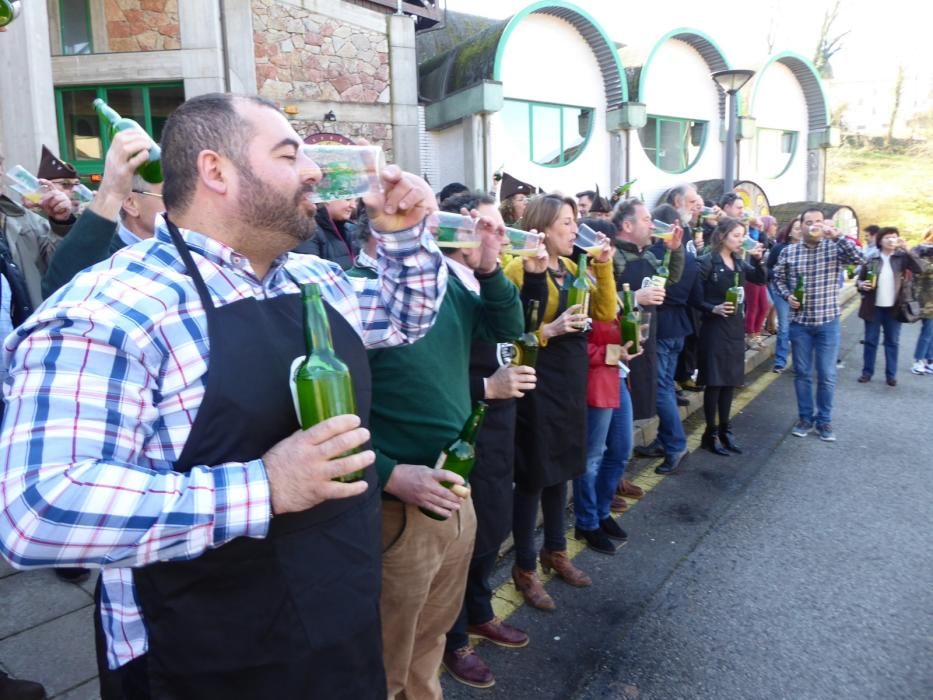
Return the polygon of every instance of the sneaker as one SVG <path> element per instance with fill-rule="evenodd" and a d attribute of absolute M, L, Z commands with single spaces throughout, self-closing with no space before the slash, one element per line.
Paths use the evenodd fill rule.
<path fill-rule="evenodd" d="M 639 445 L 635 446 L 633 451 L 635 455 L 645 458 L 654 458 L 663 457 L 665 454 L 664 450 L 656 440 L 650 444 L 645 446 Z"/>
<path fill-rule="evenodd" d="M 916 361 L 911 368 L 911 373 L 917 375 L 923 375 L 927 373 L 927 368 L 926 364 L 922 361 Z"/>
<path fill-rule="evenodd" d="M 610 538 L 625 543 L 628 539 L 628 535 L 611 516 L 600 521 L 600 529 Z"/>
<path fill-rule="evenodd" d="M 576 528 L 574 535 L 576 540 L 585 540 L 588 546 L 595 551 L 607 555 L 615 555 L 616 551 L 616 547 L 608 536 L 601 527 L 591 530 L 585 530 Z"/>
<path fill-rule="evenodd" d="M 831 442 L 836 441 L 836 438 L 834 434 L 832 429 L 832 425 L 827 423 L 828 424 L 820 424 L 816 426 L 816 430 L 818 434 L 820 439 L 824 441 Z"/>
<path fill-rule="evenodd" d="M 927 361 L 925 364 L 925 372 L 928 374 L 933 374 L 933 362 Z"/>
<path fill-rule="evenodd" d="M 442 663 L 444 667 L 454 679 L 466 685 L 477 688 L 489 688 L 495 684 L 494 676 L 489 668 L 470 646 L 466 646 L 459 649 L 444 652 Z"/>
<path fill-rule="evenodd" d="M 814 426 L 811 422 L 799 419 L 792 430 L 792 435 L 799 437 L 805 437 L 812 431 Z"/>
<path fill-rule="evenodd" d="M 785 371 L 785 367 L 781 366 L 774 366 L 772 370 L 772 372 L 777 374 L 781 374 Z"/>

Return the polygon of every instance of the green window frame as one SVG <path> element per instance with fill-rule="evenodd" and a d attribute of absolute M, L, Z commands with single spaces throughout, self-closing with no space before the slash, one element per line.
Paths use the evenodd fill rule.
<path fill-rule="evenodd" d="M 108 129 L 103 119 L 98 116 L 91 106 L 93 99 L 100 98 L 110 103 L 111 92 L 138 90 L 141 102 L 141 114 L 123 114 L 137 120 L 146 131 L 158 140 L 167 115 L 153 115 L 152 91 L 163 89 L 179 90 L 180 102 L 184 100 L 183 82 L 174 82 L 71 86 L 55 88 L 56 111 L 60 151 L 62 158 L 74 166 L 80 176 L 85 177 L 102 173 L 106 153 L 111 143 Z M 86 112 L 81 115 L 65 115 L 65 103 L 72 93 L 87 93 Z M 99 157 L 86 157 L 76 152 L 74 137 L 84 130 L 84 137 L 91 139 L 94 150 L 99 151 Z"/>
<path fill-rule="evenodd" d="M 59 4 L 59 34 L 61 42 L 62 55 L 94 54 L 92 23 L 89 4 L 89 0 L 70 0 L 73 2 L 80 2 L 83 8 L 83 12 L 87 35 L 87 50 L 78 52 L 70 51 L 66 42 L 65 31 L 66 24 L 65 19 L 65 7 L 67 0 L 58 0 Z"/>
<path fill-rule="evenodd" d="M 709 136 L 709 122 L 704 120 L 648 114 L 645 126 L 639 129 L 639 136 L 642 147 L 646 155 L 656 167 L 663 171 L 673 174 L 682 174 L 691 169 L 702 157 Z M 666 138 L 670 142 L 670 134 L 674 135 L 673 142 L 678 148 L 672 155 L 668 153 L 669 147 L 662 147 Z"/>
<path fill-rule="evenodd" d="M 596 109 L 583 106 L 511 99 L 506 99 L 502 112 L 509 136 L 523 141 L 530 161 L 544 167 L 558 168 L 570 164 L 584 152 L 592 134 Z M 557 152 L 553 157 L 545 157 L 543 153 Z M 538 140 L 536 140 L 536 120 L 538 124 Z M 547 140 L 541 140 L 546 131 L 551 132 L 546 135 Z M 575 134 L 580 140 L 574 141 Z M 514 122 L 521 119 L 521 123 Z"/>
<path fill-rule="evenodd" d="M 761 175 L 770 179 L 776 179 L 782 177 L 792 165 L 796 156 L 799 137 L 799 131 L 762 127 L 758 127 L 756 133 L 756 169 Z M 775 161 L 780 154 L 786 156 L 786 160 L 774 175 L 776 168 L 767 169 L 768 163 Z M 781 145 L 780 150 L 776 152 L 772 149 L 765 150 L 769 143 L 774 143 L 774 138 L 780 138 Z"/>

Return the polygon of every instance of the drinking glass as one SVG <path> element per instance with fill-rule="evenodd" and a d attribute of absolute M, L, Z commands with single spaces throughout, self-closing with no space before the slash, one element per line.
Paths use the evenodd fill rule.
<path fill-rule="evenodd" d="M 586 224 L 580 224 L 578 227 L 577 236 L 575 241 L 575 245 L 582 249 L 591 257 L 597 257 L 602 253 L 602 248 L 599 242 L 599 234 Z"/>
<path fill-rule="evenodd" d="M 301 147 L 302 153 L 319 167 L 322 173 L 322 179 L 315 187 L 313 198 L 315 202 L 356 199 L 367 194 L 382 191 L 380 173 L 385 167 L 385 159 L 382 149 L 377 146 L 355 146 L 328 144 L 306 144 Z"/>
<path fill-rule="evenodd" d="M 436 212 L 428 217 L 427 222 L 428 229 L 435 235 L 438 247 L 453 248 L 478 248 L 481 244 L 481 237 L 475 226 L 475 220 L 468 216 L 447 212 Z"/>
<path fill-rule="evenodd" d="M 536 255 L 540 246 L 543 241 L 543 235 L 538 233 L 524 231 L 516 228 L 507 227 L 505 229 L 508 242 L 502 251 L 512 255 L 530 257 Z"/>

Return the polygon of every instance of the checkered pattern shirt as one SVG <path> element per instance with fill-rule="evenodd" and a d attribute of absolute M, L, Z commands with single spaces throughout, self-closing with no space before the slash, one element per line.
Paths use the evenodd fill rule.
<path fill-rule="evenodd" d="M 262 461 L 195 466 L 187 474 L 174 471 L 204 396 L 210 353 L 206 314 L 193 283 L 161 220 L 154 238 L 125 249 L 80 275 L 52 296 L 4 344 L 10 372 L 5 385 L 7 407 L 0 437 L 0 553 L 19 568 L 84 566 L 102 569 L 102 619 L 110 668 L 116 668 L 147 651 L 147 637 L 130 569 L 158 561 L 191 559 L 238 537 L 266 537 L 271 517 L 269 485 Z M 446 289 L 447 269 L 433 239 L 420 228 L 380 237 L 379 278 L 353 286 L 337 265 L 309 255 L 283 254 L 260 281 L 245 258 L 218 241 L 192 231 L 181 231 L 217 307 L 246 298 L 267 299 L 300 291 L 293 280 L 320 283 L 323 295 L 359 334 L 368 348 L 388 347 L 414 341 L 430 329 Z"/>
<path fill-rule="evenodd" d="M 824 239 L 816 246 L 810 248 L 803 243 L 789 244 L 781 252 L 774 268 L 774 282 L 780 294 L 786 299 L 794 290 L 800 275 L 804 275 L 805 292 L 803 308 L 791 311 L 791 321 L 804 325 L 820 325 L 836 319 L 840 314 L 839 294 L 842 270 L 846 264 L 860 264 L 862 259 L 854 243 L 844 235 L 834 240 Z"/>

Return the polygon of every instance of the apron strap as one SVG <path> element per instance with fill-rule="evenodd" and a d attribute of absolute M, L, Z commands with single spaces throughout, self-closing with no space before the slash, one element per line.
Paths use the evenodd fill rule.
<path fill-rule="evenodd" d="M 165 219 L 172 241 L 179 253 L 190 277 L 192 278 L 206 313 L 213 311 L 215 307 L 212 301 L 210 293 L 192 257 L 189 249 L 178 228 L 169 218 L 166 212 Z"/>

